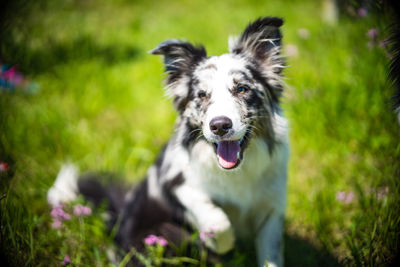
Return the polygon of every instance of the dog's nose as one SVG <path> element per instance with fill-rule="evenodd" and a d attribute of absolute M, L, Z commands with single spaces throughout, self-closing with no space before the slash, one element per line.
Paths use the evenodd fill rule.
<path fill-rule="evenodd" d="M 232 120 L 225 116 L 218 116 L 220 117 L 216 117 L 211 120 L 209 125 L 211 132 L 217 135 L 222 136 L 223 136 L 229 132 L 229 131 L 232 127 Z"/>

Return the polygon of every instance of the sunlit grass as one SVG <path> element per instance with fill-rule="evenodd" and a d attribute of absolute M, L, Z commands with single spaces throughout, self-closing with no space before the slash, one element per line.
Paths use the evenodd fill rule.
<path fill-rule="evenodd" d="M 297 55 L 288 56 L 288 67 L 285 71 L 288 85 L 283 103 L 291 128 L 291 154 L 286 231 L 286 261 L 289 265 L 300 266 L 347 264 L 352 265 L 381 265 L 389 262 L 396 251 L 399 221 L 399 189 L 398 174 L 400 150 L 398 125 L 388 102 L 392 92 L 386 81 L 387 54 L 377 43 L 369 49 L 367 31 L 376 26 L 379 30 L 379 40 L 385 39 L 383 22 L 372 15 L 365 18 L 342 17 L 337 26 L 326 25 L 321 21 L 318 1 L 277 1 L 271 2 L 249 1 L 180 1 L 172 2 L 82 1 L 42 1 L 28 7 L 13 23 L 5 39 L 0 40 L 3 63 L 15 64 L 29 78 L 40 84 L 40 91 L 36 94 L 0 92 L 0 161 L 8 161 L 15 174 L 13 178 L 0 172 L 0 196 L 7 194 L 0 202 L 0 212 L 2 252 L 13 265 L 49 266 L 61 263 L 67 253 L 74 264 L 109 266 L 105 250 L 113 238 L 106 233 L 98 211 L 82 222 L 73 218 L 60 229 L 51 229 L 50 209 L 46 202 L 46 194 L 63 162 L 72 161 L 83 170 L 113 171 L 126 176 L 128 181 L 135 183 L 141 179 L 163 145 L 172 133 L 176 115 L 162 88 L 162 59 L 146 53 L 162 41 L 171 38 L 183 38 L 206 46 L 209 55 L 227 52 L 227 36 L 237 34 L 252 20 L 260 16 L 271 15 L 284 17 L 286 22 L 283 28 L 284 44 L 297 46 Z M 253 260 L 246 245 L 233 253 L 232 258 L 225 260 L 232 265 L 245 265 Z M 301 27 L 309 30 L 309 38 L 303 38 L 297 33 Z M 354 196 L 346 202 L 337 197 L 340 192 Z"/>

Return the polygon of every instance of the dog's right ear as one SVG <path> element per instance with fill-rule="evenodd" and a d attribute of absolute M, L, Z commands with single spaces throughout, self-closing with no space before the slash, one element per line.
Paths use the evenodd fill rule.
<path fill-rule="evenodd" d="M 168 73 L 167 84 L 173 83 L 178 80 L 184 75 L 190 72 L 196 64 L 207 57 L 206 52 L 203 46 L 198 47 L 194 46 L 190 43 L 177 40 L 167 40 L 160 44 L 154 49 L 148 52 L 151 54 L 160 55 L 164 55 L 165 72 Z"/>
<path fill-rule="evenodd" d="M 271 62 L 271 57 L 273 60 L 273 55 L 277 55 L 280 53 L 282 36 L 279 28 L 283 25 L 283 21 L 281 18 L 273 17 L 263 17 L 249 24 L 240 37 L 236 40 L 231 39 L 229 46 L 230 52 L 236 54 L 240 54 L 251 57 L 260 63 L 262 66 L 267 67 L 275 63 L 282 65 L 284 65 L 282 61 L 275 57 L 278 62 Z"/>

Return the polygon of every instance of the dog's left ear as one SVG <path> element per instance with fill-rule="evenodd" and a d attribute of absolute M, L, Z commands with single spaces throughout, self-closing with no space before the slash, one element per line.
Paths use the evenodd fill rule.
<path fill-rule="evenodd" d="M 189 74 L 200 61 L 207 58 L 205 47 L 198 47 L 194 46 L 190 43 L 177 40 L 169 40 L 162 43 L 157 47 L 148 53 L 164 56 L 165 71 L 168 75 L 166 81 L 167 85 L 167 94 L 173 97 L 173 101 L 176 108 L 179 112 L 183 111 L 188 101 L 189 91 L 188 86 Z"/>
<path fill-rule="evenodd" d="M 263 17 L 249 24 L 240 37 L 235 41 L 230 42 L 229 49 L 231 53 L 240 54 L 251 57 L 261 64 L 266 67 L 276 63 L 277 58 L 273 56 L 279 55 L 281 46 L 281 40 L 282 36 L 279 27 L 283 25 L 283 21 L 281 18 L 273 17 Z M 283 61 L 278 63 L 283 65 Z M 276 62 L 271 62 L 272 60 Z"/>
<path fill-rule="evenodd" d="M 198 47 L 194 46 L 190 43 L 177 40 L 167 40 L 162 43 L 157 47 L 149 52 L 149 53 L 157 55 L 163 55 L 164 57 L 165 70 L 168 74 L 167 82 L 168 84 L 174 82 L 189 72 L 192 68 L 196 64 L 207 57 L 204 47 Z"/>

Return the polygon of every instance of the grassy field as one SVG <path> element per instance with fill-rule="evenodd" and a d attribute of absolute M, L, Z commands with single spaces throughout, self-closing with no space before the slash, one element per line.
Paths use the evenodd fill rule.
<path fill-rule="evenodd" d="M 322 6 L 320 1 L 142 1 L 60 1 L 41 1 L 30 4 L 26 1 L 17 1 L 3 18 L 0 42 L 0 62 L 17 67 L 30 87 L 19 87 L 12 91 L 0 87 L 0 163 L 7 163 L 0 172 L 0 259 L 12 266 L 59 266 L 69 257 L 74 266 L 114 266 L 107 258 L 106 252 L 113 236 L 106 235 L 99 210 L 88 216 L 73 216 L 72 206 L 65 209 L 72 215 L 60 228 L 52 227 L 51 211 L 46 201 L 46 194 L 62 164 L 69 161 L 77 164 L 81 170 L 115 171 L 133 183 L 140 180 L 172 132 L 176 114 L 162 89 L 162 59 L 146 53 L 164 39 L 183 38 L 195 43 L 204 43 L 209 55 L 227 52 L 227 36 L 239 33 L 251 20 L 268 14 L 285 18 L 283 30 L 285 50 L 289 67 L 285 71 L 287 86 L 283 103 L 291 128 L 291 154 L 288 201 L 285 236 L 285 261 L 288 266 L 384 266 L 390 264 L 399 249 L 400 157 L 400 127 L 388 101 L 393 92 L 386 81 L 388 54 L 382 42 L 386 37 L 387 18 L 371 11 L 365 16 L 344 14 L 334 26 L 321 20 Z M 250 266 L 254 256 L 246 247 L 238 249 L 222 264 L 228 266 Z M 204 265 L 204 255 L 190 254 L 197 265 Z M 150 251 L 148 257 L 157 263 L 159 252 Z M 33 84 L 39 85 L 34 91 Z"/>

